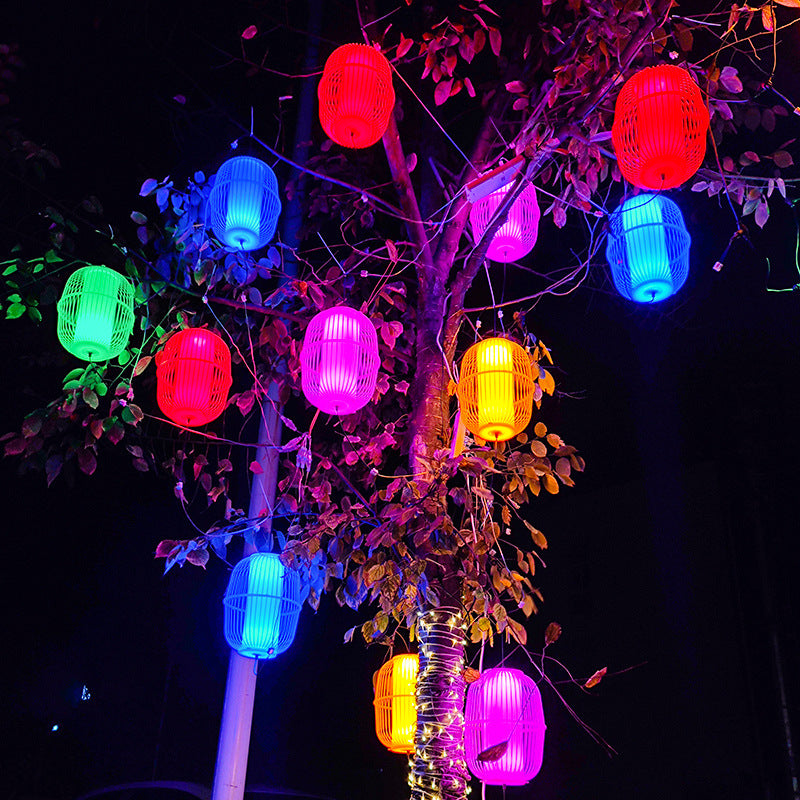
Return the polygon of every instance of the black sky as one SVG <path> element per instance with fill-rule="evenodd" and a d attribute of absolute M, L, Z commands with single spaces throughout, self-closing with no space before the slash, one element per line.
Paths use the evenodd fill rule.
<path fill-rule="evenodd" d="M 534 505 L 531 512 L 550 540 L 542 582 L 547 604 L 528 630 L 534 642 L 553 618 L 565 629 L 553 653 L 583 680 L 599 667 L 621 672 L 588 695 L 563 687 L 574 708 L 620 753 L 611 760 L 573 723 L 552 693 L 543 692 L 548 728 L 544 767 L 531 786 L 508 794 L 541 798 L 790 798 L 775 654 L 779 652 L 796 752 L 800 750 L 800 644 L 798 640 L 797 454 L 799 444 L 800 294 L 766 292 L 765 253 L 773 260 L 772 287 L 794 284 L 795 223 L 790 209 L 777 205 L 765 230 L 752 230 L 755 250 L 737 242 L 720 273 L 711 269 L 734 229 L 729 210 L 683 189 L 675 193 L 693 237 L 691 275 L 681 294 L 654 310 L 617 298 L 601 270 L 571 296 L 542 301 L 527 323 L 554 351 L 563 395 L 542 412 L 548 424 L 581 450 L 588 465 L 576 488 Z M 45 489 L 43 476 L 17 476 L 11 459 L 0 462 L 0 485 L 4 487 L 3 632 L 7 719 L 2 786 L 11 797 L 69 797 L 107 783 L 159 778 L 211 783 L 227 660 L 221 629 L 221 599 L 228 573 L 216 562 L 205 573 L 188 567 L 163 578 L 152 553 L 159 539 L 193 535 L 167 484 L 132 471 L 124 455 L 101 462 L 99 476 Z M 123 229 L 144 178 L 186 174 L 214 163 L 255 103 L 266 138 L 280 138 L 274 98 L 297 90 L 282 79 L 245 81 L 221 51 L 238 48 L 237 34 L 255 19 L 250 4 L 61 3 L 12 3 L 0 39 L 19 42 L 27 66 L 11 99 L 25 131 L 58 154 L 64 166 L 46 190 L 70 204 L 94 193 Z M 352 799 L 404 796 L 405 762 L 381 749 L 372 726 L 371 677 L 384 653 L 342 643 L 342 633 L 360 619 L 328 598 L 317 615 L 304 611 L 296 643 L 282 658 L 261 667 L 251 754 L 250 781 Z M 3 398 L 0 433 L 16 428 L 25 412 L 54 396 L 72 363 L 67 355 L 42 358 L 56 349 L 53 316 L 47 314 L 39 331 L 26 323 L 1 322 Z M 7 250 L 38 198 L 4 172 L 0 178 L 1 241 Z M 542 225 L 533 264 L 564 266 L 569 233 L 558 233 L 548 218 Z M 356 36 L 348 4 L 326 4 L 327 35 L 337 44 Z M 800 99 L 797 67 L 787 57 L 781 87 Z M 790 119 L 778 134 L 798 135 L 798 118 Z M 519 652 L 508 663 L 525 668 Z M 92 698 L 79 700 L 84 684 Z"/>

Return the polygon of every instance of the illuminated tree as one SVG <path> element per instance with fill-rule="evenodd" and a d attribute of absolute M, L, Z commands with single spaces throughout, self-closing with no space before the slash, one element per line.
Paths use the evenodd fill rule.
<path fill-rule="evenodd" d="M 669 0 L 646 4 L 618 0 L 491 4 L 473 2 L 424 9 L 411 0 L 387 23 L 378 20 L 394 9 L 367 2 L 356 8 L 348 35 L 380 48 L 392 64 L 396 104 L 380 146 L 346 152 L 315 130 L 315 152 L 280 190 L 284 201 L 302 197 L 305 221 L 300 242 L 285 233 L 267 249 L 248 251 L 214 238 L 204 212 L 214 184 L 200 171 L 184 183 L 149 178 L 140 189 L 147 200 L 133 213 L 137 242 L 111 236 L 116 268 L 135 283 L 136 321 L 132 342 L 115 361 L 76 368 L 66 375 L 61 396 L 26 417 L 19 432 L 6 438 L 5 453 L 45 471 L 48 483 L 73 465 L 91 475 L 104 448 L 126 442 L 136 469 L 166 471 L 182 504 L 192 483 L 220 509 L 220 523 L 191 540 L 161 542 L 157 553 L 167 564 L 205 564 L 212 550 L 224 558 L 234 536 L 257 550 L 281 549 L 285 564 L 300 571 L 312 607 L 329 590 L 340 604 L 371 609 L 360 631 L 368 642 L 392 643 L 399 629 L 410 628 L 422 648 L 419 701 L 438 721 L 417 733 L 412 796 L 460 798 L 466 789 L 457 712 L 463 693 L 463 635 L 475 644 L 501 635 L 527 644 L 526 620 L 542 601 L 533 577 L 546 539 L 531 520 L 526 503 L 542 491 L 555 495 L 584 468 L 580 455 L 539 419 L 506 445 L 467 437 L 457 425 L 455 391 L 461 357 L 477 338 L 477 321 L 524 344 L 530 357 L 535 408 L 556 391 L 547 349 L 528 327 L 527 313 L 539 297 L 598 283 L 608 216 L 625 192 L 610 141 L 615 97 L 623 81 L 643 67 L 670 62 L 685 67 L 708 103 L 712 145 L 690 188 L 723 197 L 733 216 L 732 237 L 747 234 L 741 219 L 767 224 L 770 200 L 794 191 L 782 171 L 794 162 L 785 148 L 762 153 L 727 150 L 726 135 L 742 128 L 774 130 L 788 110 L 783 98 L 768 87 L 772 65 L 751 80 L 747 48 L 769 52 L 782 27 L 796 22 L 795 2 L 719 10 L 692 19 L 676 15 Z M 234 392 L 221 422 L 200 433 L 184 432 L 169 454 L 152 445 L 162 422 L 152 401 L 156 353 L 176 328 L 210 327 L 229 342 L 235 363 Z M 376 329 L 381 363 L 372 402 L 341 419 L 317 414 L 301 397 L 300 342 L 311 317 L 337 304 L 364 311 Z M 571 254 L 526 294 L 469 308 L 468 294 L 484 265 L 494 237 L 532 184 L 541 204 L 539 239 L 567 225 L 584 246 L 576 264 Z M 66 265 L 84 266 L 81 241 L 66 219 L 51 214 L 53 248 L 42 257 L 18 255 L 5 264 L 5 316 L 37 318 L 40 294 L 63 283 Z M 228 474 L 254 441 L 240 435 L 245 420 L 267 408 L 294 434 L 258 443 L 281 461 L 277 497 L 252 515 L 233 507 Z M 241 35 L 241 65 L 247 73 L 287 68 L 256 20 Z M 478 237 L 467 223 L 474 202 L 500 187 L 504 195 Z M 293 159 L 243 130 L 248 150 L 281 162 Z M 425 649 L 441 647 L 448 656 L 426 671 Z M 512 311 L 504 332 L 499 310 Z M 33 282 L 37 288 L 24 297 L 18 289 Z M 294 78 L 297 88 L 317 78 Z"/>

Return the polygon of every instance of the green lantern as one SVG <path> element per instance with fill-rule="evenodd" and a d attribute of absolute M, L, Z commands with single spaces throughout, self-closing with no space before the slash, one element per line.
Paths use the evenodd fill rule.
<path fill-rule="evenodd" d="M 118 272 L 103 266 L 86 266 L 73 273 L 67 281 L 62 296 L 57 305 L 58 317 L 57 333 L 62 346 L 73 355 L 86 361 L 103 361 L 117 356 L 126 346 L 133 327 L 133 288 L 130 282 Z"/>

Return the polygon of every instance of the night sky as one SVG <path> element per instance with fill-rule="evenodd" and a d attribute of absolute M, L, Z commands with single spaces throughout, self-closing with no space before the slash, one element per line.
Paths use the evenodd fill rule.
<path fill-rule="evenodd" d="M 771 287 L 789 287 L 800 279 L 794 265 L 795 222 L 791 208 L 777 204 L 763 232 L 750 223 L 754 249 L 737 241 L 720 272 L 711 270 L 736 227 L 725 205 L 682 189 L 670 195 L 681 205 L 692 237 L 691 274 L 680 295 L 653 309 L 619 299 L 602 268 L 570 296 L 544 299 L 528 317 L 528 326 L 553 350 L 561 394 L 542 410 L 543 421 L 580 450 L 588 465 L 575 488 L 532 504 L 530 516 L 551 541 L 540 583 L 547 603 L 527 627 L 535 648 L 548 621 L 558 620 L 565 632 L 551 652 L 582 680 L 604 665 L 611 674 L 589 695 L 560 684 L 569 704 L 619 753 L 611 759 L 571 719 L 553 692 L 542 690 L 548 729 L 543 770 L 528 787 L 507 792 L 510 798 L 789 798 L 786 728 L 800 753 L 800 643 L 798 639 L 797 455 L 800 444 L 800 293 L 768 293 L 765 254 L 772 259 Z M 8 797 L 70 798 L 103 785 L 155 779 L 211 784 L 228 656 L 222 633 L 221 603 L 228 572 L 217 560 L 205 572 L 188 566 L 162 577 L 163 562 L 152 559 L 157 541 L 194 535 L 167 482 L 132 471 L 126 454 L 107 453 L 96 476 L 46 488 L 43 475 L 17 475 L 14 459 L 0 460 L 4 505 L 2 577 L 5 715 L 0 784 Z M 0 171 L 0 240 L 4 254 L 31 225 L 31 211 L 58 199 L 70 208 L 89 194 L 101 198 L 108 220 L 132 236 L 131 209 L 153 211 L 137 195 L 143 179 L 211 170 L 255 105 L 258 133 L 288 149 L 292 135 L 278 124 L 276 97 L 299 91 L 288 78 L 245 78 L 225 53 L 238 51 L 238 34 L 256 19 L 251 4 L 99 3 L 11 3 L 0 39 L 19 42 L 26 67 L 12 93 L 12 109 L 31 138 L 57 153 L 63 165 L 41 192 Z M 249 782 L 350 800 L 404 797 L 406 760 L 385 751 L 374 736 L 371 677 L 385 656 L 382 649 L 342 643 L 343 633 L 363 618 L 326 597 L 317 615 L 305 608 L 293 648 L 260 668 L 250 759 Z M 74 361 L 58 349 L 52 308 L 38 328 L 27 322 L 0 322 L 2 400 L 0 433 L 17 428 L 25 412 L 52 399 Z M 569 265 L 570 229 L 558 232 L 547 217 L 531 262 L 540 272 Z M 324 51 L 357 37 L 350 3 L 326 3 Z M 775 83 L 800 103 L 800 60 L 788 49 Z M 796 116 L 781 123 L 774 145 L 800 134 Z M 787 725 L 782 718 L 777 664 L 783 671 Z M 526 656 L 515 651 L 506 664 L 525 669 Z M 304 28 L 302 4 L 295 4 L 293 26 Z M 509 267 L 504 281 L 529 280 Z M 301 48 L 302 38 L 289 36 L 286 47 Z M 214 522 L 214 513 L 198 514 L 201 525 Z M 475 284 L 474 300 L 485 297 L 485 285 Z"/>

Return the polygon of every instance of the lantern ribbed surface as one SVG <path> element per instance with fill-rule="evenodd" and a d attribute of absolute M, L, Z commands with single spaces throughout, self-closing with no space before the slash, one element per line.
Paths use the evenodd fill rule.
<path fill-rule="evenodd" d="M 278 554 L 270 553 L 255 553 L 241 560 L 235 567 L 231 575 L 224 599 L 224 634 L 229 646 L 248 658 L 271 659 L 288 649 L 294 639 L 302 603 L 302 586 L 299 574 L 283 565 Z"/>
<path fill-rule="evenodd" d="M 487 669 L 467 690 L 465 714 L 465 746 L 467 765 L 474 776 L 491 785 L 521 785 L 531 780 L 539 771 L 542 765 L 545 733 L 546 728 L 540 692 L 534 681 L 519 670 L 506 668 Z M 489 748 L 508 741 L 506 751 L 498 760 L 478 761 L 477 756 Z"/>
<path fill-rule="evenodd" d="M 132 285 L 122 274 L 103 266 L 87 266 L 79 269 L 69 277 L 57 306 L 58 319 L 57 334 L 62 346 L 73 355 L 86 361 L 101 361 L 118 356 L 127 344 L 133 327 L 134 316 L 133 312 L 134 294 Z"/>
<path fill-rule="evenodd" d="M 327 60 L 318 89 L 320 122 L 326 134 L 337 144 L 351 148 L 365 148 L 377 142 L 386 130 L 395 100 L 392 82 L 391 68 L 388 61 L 378 50 L 364 44 L 349 44 L 337 48 Z"/>
<path fill-rule="evenodd" d="M 380 742 L 392 752 L 408 754 L 414 750 L 414 738 L 417 722 L 417 713 L 415 693 L 420 660 L 416 654 L 401 654 L 394 657 L 384 664 L 377 673 L 374 700 L 376 732 Z"/>
<path fill-rule="evenodd" d="M 366 405 L 374 394 L 380 361 L 376 330 L 369 318 L 355 309 L 342 306 L 321 311 L 311 320 L 306 330 L 300 358 L 303 394 L 310 403 L 326 413 L 342 415 L 352 413 Z"/>
<path fill-rule="evenodd" d="M 663 190 L 678 186 L 694 175 L 704 159 L 709 116 L 700 89 L 688 71 L 673 65 L 660 65 L 643 69 L 631 77 L 621 89 L 616 102 L 612 136 L 619 167 L 626 180 L 638 187 L 653 190 Z"/>
<path fill-rule="evenodd" d="M 217 238 L 228 246 L 247 251 L 258 249 L 266 245 L 274 236 L 281 209 L 277 180 L 273 171 L 266 163 L 252 156 L 243 155 L 230 158 L 222 164 L 216 175 L 216 179 L 208 200 L 208 220 Z"/>
<path fill-rule="evenodd" d="M 160 409 L 168 418 L 181 425 L 195 427 L 203 425 L 217 418 L 225 408 L 232 380 L 230 350 L 220 336 L 210 330 L 197 328 L 187 328 L 172 335 L 156 357 L 157 369 L 157 401 Z"/>
<path fill-rule="evenodd" d="M 505 441 L 520 433 L 531 419 L 534 388 L 533 372 L 529 355 L 521 345 L 507 339 L 495 337 L 480 341 L 468 349 L 463 358 L 460 370 L 460 378 L 456 391 L 458 396 L 462 420 L 467 429 L 480 438 L 489 441 Z"/>
<path fill-rule="evenodd" d="M 508 212 L 507 220 L 496 232 L 487 250 L 486 257 L 491 260 L 507 263 L 522 258 L 532 250 L 537 239 L 540 214 L 535 187 L 529 183 L 515 200 Z M 470 211 L 470 221 L 475 242 L 479 241 L 490 222 L 496 210 L 509 190 L 512 184 L 508 184 L 474 203 Z"/>
<path fill-rule="evenodd" d="M 680 210 L 674 202 L 662 195 L 642 194 L 626 200 L 611 216 L 606 255 L 611 268 L 614 284 L 621 295 L 636 302 L 649 303 L 662 301 L 680 289 L 688 277 L 690 237 Z"/>

